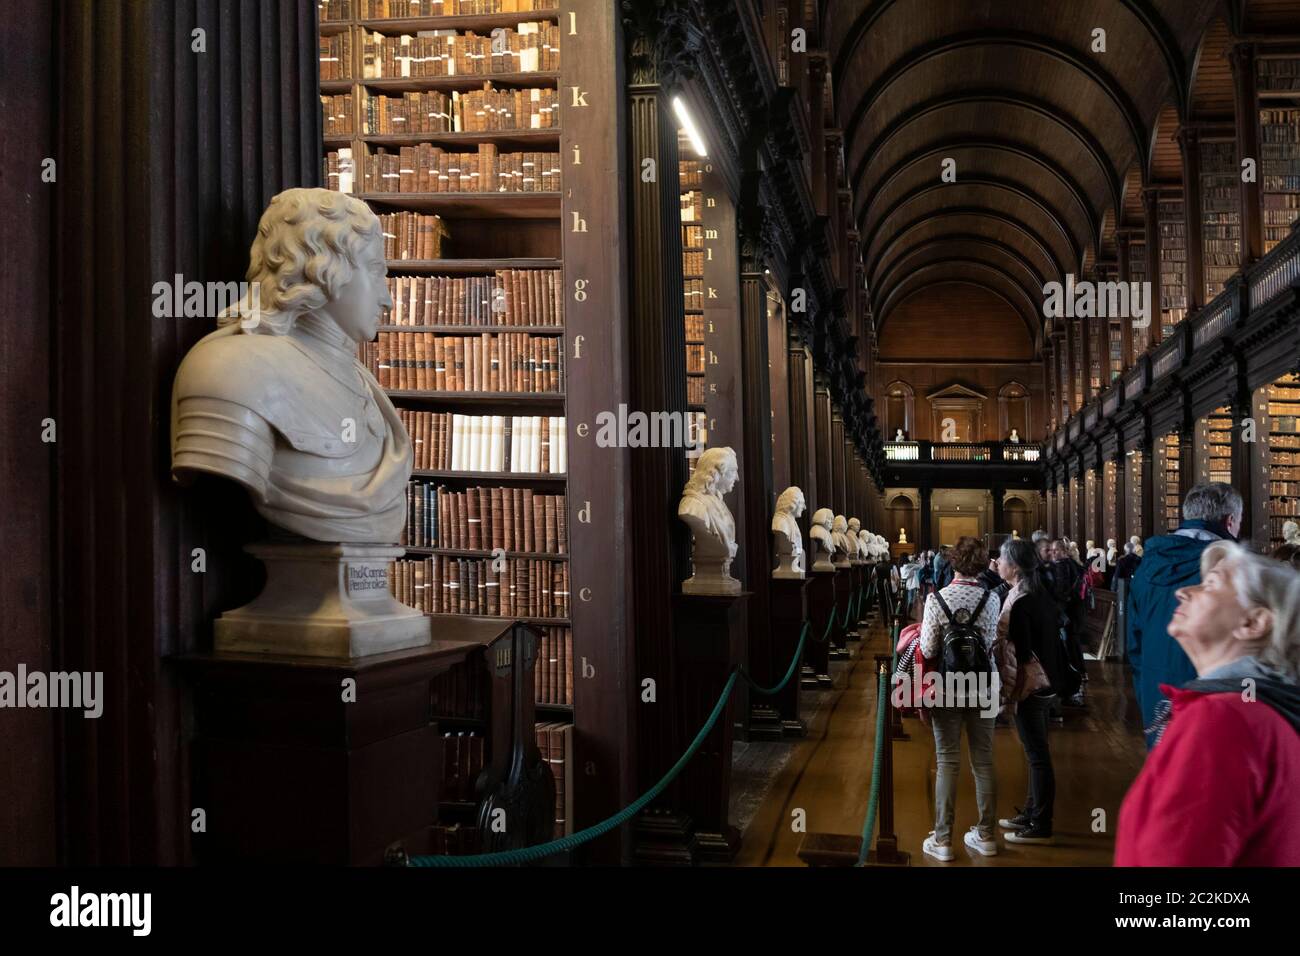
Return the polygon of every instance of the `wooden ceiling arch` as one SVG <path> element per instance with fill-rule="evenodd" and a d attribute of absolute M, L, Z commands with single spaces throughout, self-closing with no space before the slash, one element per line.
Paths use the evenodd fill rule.
<path fill-rule="evenodd" d="M 880 251 L 866 261 L 866 267 L 869 280 L 876 275 L 876 267 L 891 250 L 912 230 L 927 223 L 959 216 L 977 216 L 1008 225 L 1023 235 L 1036 251 L 1042 254 L 1051 265 L 1053 278 L 1062 278 L 1069 271 L 1042 235 L 1030 225 L 1005 211 L 987 206 L 949 206 L 937 211 L 920 215 L 910 220 L 889 236 L 888 240 L 879 246 Z"/>
<path fill-rule="evenodd" d="M 929 285 L 956 282 L 977 286 L 996 296 L 1020 317 L 1031 343 L 1037 344 L 1041 337 L 1042 324 L 1032 301 L 1027 301 L 1018 286 L 995 268 L 973 260 L 957 260 L 953 262 L 940 262 L 921 267 L 898 284 L 881 307 L 880 331 L 883 338 L 885 325 L 892 311 L 914 293 L 921 291 Z M 934 270 L 939 270 L 941 278 L 936 281 L 922 281 Z"/>
<path fill-rule="evenodd" d="M 857 211 L 856 220 L 858 231 L 864 233 L 870 220 L 870 212 L 877 199 L 884 194 L 898 178 L 924 160 L 970 150 L 1015 156 L 1034 164 L 1054 179 L 1069 194 L 1079 213 L 1085 218 L 1089 236 L 1097 231 L 1093 212 L 1082 185 L 1040 150 L 1029 144 L 1010 140 L 987 138 L 949 138 L 908 153 L 881 176 L 874 184 Z"/>
<path fill-rule="evenodd" d="M 907 252 L 893 261 L 887 270 L 882 272 L 877 287 L 869 291 L 873 307 L 879 304 L 881 296 L 876 294 L 878 290 L 883 294 L 894 285 L 893 279 L 908 262 L 918 265 L 940 258 L 947 259 L 959 255 L 974 257 L 998 265 L 1015 278 L 1018 284 L 1032 296 L 1040 293 L 1045 280 L 1014 247 L 999 240 L 968 234 L 955 235 L 945 234 L 925 240 L 911 246 Z"/>
<path fill-rule="evenodd" d="M 998 241 L 1016 250 L 1017 255 L 1027 263 L 1034 273 L 1047 279 L 1057 279 L 1060 275 L 1059 268 L 1046 248 L 1035 242 L 1032 235 L 1025 233 L 1023 227 L 1004 216 L 996 218 L 966 211 L 932 217 L 910 231 L 907 242 L 886 250 L 879 260 L 868 284 L 869 289 L 879 282 L 879 277 L 888 273 L 894 262 L 914 247 L 936 239 L 959 240 L 962 236 L 973 235 Z"/>
<path fill-rule="evenodd" d="M 1061 239 L 1065 241 L 1069 253 L 1068 262 L 1078 262 L 1081 256 L 1081 245 L 1068 227 L 1069 219 L 1048 200 L 1031 189 L 1013 180 L 991 176 L 973 176 L 959 175 L 957 182 L 951 184 L 933 181 L 915 188 L 900 198 L 882 213 L 877 225 L 882 227 L 908 204 L 933 195 L 941 191 L 947 196 L 958 200 L 956 187 L 977 188 L 981 190 L 999 190 L 1010 192 L 1039 210 L 1055 228 Z M 866 244 L 867 253 L 873 248 L 878 233 L 870 229 L 868 224 L 864 224 L 867 228 L 860 227 L 861 233 L 873 235 Z"/>
<path fill-rule="evenodd" d="M 899 289 L 903 288 L 913 275 L 933 267 L 958 264 L 969 265 L 995 273 L 998 278 L 999 286 L 1009 291 L 1028 308 L 1028 312 L 1021 312 L 1022 318 L 1028 315 L 1034 315 L 1040 300 L 1018 280 L 1006 265 L 980 257 L 980 253 L 966 247 L 954 255 L 940 256 L 917 264 L 912 272 L 898 276 L 882 284 L 877 305 L 882 313 L 882 324 L 890 309 L 891 300 Z M 1036 320 L 1025 322 L 1031 335 L 1036 334 L 1041 322 Z"/>

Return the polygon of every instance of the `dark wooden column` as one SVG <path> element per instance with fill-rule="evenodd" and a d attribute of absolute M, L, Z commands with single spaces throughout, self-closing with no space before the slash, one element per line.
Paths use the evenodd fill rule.
<path fill-rule="evenodd" d="M 1253 530 L 1252 521 L 1254 510 L 1252 503 L 1256 495 L 1268 488 L 1267 470 L 1261 473 L 1258 468 L 1260 461 L 1254 450 L 1260 436 L 1253 442 L 1243 441 L 1245 430 L 1242 426 L 1244 420 L 1252 415 L 1252 393 L 1248 386 L 1243 361 L 1238 366 L 1234 392 L 1227 404 L 1231 417 L 1229 432 L 1231 448 L 1231 484 L 1241 494 L 1243 502 L 1242 526 L 1238 536 L 1241 541 L 1250 542 Z"/>
<path fill-rule="evenodd" d="M 996 484 L 991 487 L 992 506 L 991 511 L 991 521 L 992 525 L 990 529 L 995 534 L 1003 532 L 1005 527 L 1004 510 L 1005 487 Z"/>
<path fill-rule="evenodd" d="M 628 97 L 629 173 L 631 248 L 630 343 L 632 408 L 648 412 L 686 414 L 683 282 L 680 267 L 681 257 L 677 130 L 660 70 L 665 62 L 655 55 L 664 52 L 647 33 L 634 33 L 629 39 Z M 676 726 L 674 696 L 677 669 L 673 641 L 673 597 L 688 574 L 689 535 L 676 516 L 676 505 L 688 473 L 682 449 L 642 448 L 631 453 L 631 500 L 633 605 L 636 624 L 636 672 L 640 680 L 655 679 L 659 706 L 644 704 L 635 710 L 637 791 L 646 790 L 665 773 L 679 754 L 684 731 Z M 681 837 L 690 824 L 672 809 L 679 805 L 676 785 L 670 787 L 645 816 Z M 648 181 L 639 174 L 644 157 L 654 158 L 659 175 Z"/>
<path fill-rule="evenodd" d="M 811 172 L 811 189 L 814 207 L 818 215 L 826 215 L 828 211 L 825 192 L 826 168 L 823 132 L 825 126 L 824 87 L 828 66 L 826 52 L 819 50 L 809 51 L 807 59 L 809 74 L 809 115 Z"/>
<path fill-rule="evenodd" d="M 1120 282 L 1126 285 L 1131 281 L 1130 238 L 1128 232 L 1117 232 L 1116 238 L 1118 262 L 1118 277 Z M 1135 361 L 1133 319 L 1130 315 L 1121 320 L 1121 362 L 1123 371 L 1127 371 Z M 1158 313 L 1158 286 L 1153 284 L 1152 322 Z"/>
<path fill-rule="evenodd" d="M 1111 459 L 1114 476 L 1115 512 L 1115 536 L 1118 553 L 1123 554 L 1123 544 L 1134 531 L 1129 531 L 1128 509 L 1127 505 L 1129 480 L 1127 462 L 1123 449 L 1123 441 L 1121 435 L 1116 444 L 1116 449 Z"/>
<path fill-rule="evenodd" d="M 920 540 L 917 545 L 918 550 L 934 549 L 935 545 L 933 541 L 932 522 L 932 489 L 927 483 L 922 483 L 919 489 L 920 507 Z"/>
<path fill-rule="evenodd" d="M 55 26 L 58 52 L 57 184 L 29 186 L 55 195 L 54 404 L 53 487 L 59 518 L 55 540 L 53 668 L 104 672 L 104 714 L 99 720 L 58 719 L 60 862 L 75 864 L 182 864 L 190 861 L 190 808 L 187 737 L 179 678 L 163 657 L 206 647 L 215 613 L 248 601 L 260 586 L 259 573 L 239 548 L 262 529 L 243 491 L 228 482 L 203 482 L 182 496 L 171 482 L 168 425 L 173 374 L 186 350 L 215 327 L 212 319 L 155 317 L 152 306 L 154 282 L 242 280 L 258 219 L 271 198 L 286 187 L 318 185 L 321 171 L 315 6 L 289 0 L 233 5 L 212 0 L 142 0 L 136 3 L 65 4 Z M 206 551 L 206 572 L 191 571 L 195 547 Z M 207 52 L 192 51 L 195 29 L 202 29 Z"/>
<path fill-rule="evenodd" d="M 1252 182 L 1241 182 L 1241 226 L 1242 232 L 1241 265 L 1244 269 L 1264 255 L 1265 236 L 1261 194 L 1262 156 L 1257 89 L 1256 62 L 1256 46 L 1250 43 L 1241 43 L 1232 48 L 1228 55 L 1233 70 L 1237 152 L 1239 158 L 1254 158 L 1256 165 L 1256 174 Z"/>
<path fill-rule="evenodd" d="M 828 505 L 834 509 L 837 515 L 846 515 L 848 495 L 847 496 L 844 423 L 841 410 L 838 405 L 832 405 L 831 419 L 830 450 L 833 490 L 833 504 Z"/>
<path fill-rule="evenodd" d="M 1142 191 L 1148 281 L 1152 282 L 1153 315 L 1149 326 L 1140 332 L 1135 346 L 1137 354 L 1143 354 L 1160 342 L 1162 324 L 1161 295 L 1162 284 L 1161 267 L 1161 242 L 1158 218 L 1159 189 L 1145 186 Z"/>
<path fill-rule="evenodd" d="M 1080 325 L 1082 346 L 1081 364 L 1082 368 L 1082 392 L 1084 405 L 1089 404 L 1095 396 L 1091 376 L 1091 372 L 1096 344 L 1096 328 L 1101 320 L 1093 317 L 1081 317 L 1078 321 Z M 1095 278 L 1095 274 L 1089 278 Z"/>
<path fill-rule="evenodd" d="M 808 505 L 811 512 L 824 507 L 834 509 L 837 491 L 835 486 L 831 447 L 831 399 L 828 387 L 820 373 L 815 373 L 814 418 L 815 462 L 818 496 L 815 502 L 809 498 Z"/>
<path fill-rule="evenodd" d="M 804 492 L 806 508 L 799 522 L 805 541 L 808 541 L 810 516 L 820 498 L 817 478 L 814 415 L 814 384 L 809 355 L 796 333 L 796 327 L 791 324 L 788 354 L 790 445 L 790 482 Z"/>
<path fill-rule="evenodd" d="M 1064 351 L 1066 362 L 1065 400 L 1064 407 L 1069 413 L 1068 417 L 1072 418 L 1075 413 L 1076 379 L 1078 372 L 1078 359 L 1073 328 L 1073 324 L 1076 320 L 1065 318 L 1063 324 Z"/>
<path fill-rule="evenodd" d="M 1049 335 L 1043 347 L 1042 358 L 1044 369 L 1044 377 L 1047 393 L 1047 401 L 1046 432 L 1054 430 L 1057 420 L 1059 405 L 1056 380 L 1056 355 L 1054 350 L 1055 338 Z"/>
<path fill-rule="evenodd" d="M 1204 253 L 1200 173 L 1201 167 L 1199 148 L 1200 137 L 1197 128 L 1185 125 L 1179 131 L 1177 138 L 1182 158 L 1184 213 L 1187 250 L 1187 270 L 1188 318 L 1195 314 L 1205 303 Z"/>

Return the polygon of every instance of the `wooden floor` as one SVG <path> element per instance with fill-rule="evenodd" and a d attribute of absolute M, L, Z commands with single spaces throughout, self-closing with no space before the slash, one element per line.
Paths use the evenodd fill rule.
<path fill-rule="evenodd" d="M 1049 847 L 1014 846 L 1000 839 L 1000 855 L 988 859 L 973 853 L 960 840 L 976 819 L 973 782 L 965 739 L 953 834 L 954 861 L 943 863 L 921 853 L 921 843 L 933 826 L 934 748 L 930 729 L 914 718 L 904 721 L 909 740 L 894 742 L 896 830 L 900 849 L 910 852 L 913 866 L 1109 866 L 1113 857 L 1113 836 L 1120 802 L 1146 756 L 1129 679 L 1118 662 L 1089 662 L 1088 708 L 1066 710 L 1064 726 L 1054 724 L 1049 732 L 1057 783 L 1054 830 L 1057 844 Z M 888 636 L 882 627 L 876 625 L 850 661 L 834 664 L 835 685 L 810 721 L 806 739 L 793 744 L 748 822 L 736 866 L 802 866 L 796 854 L 804 835 L 791 830 L 794 810 L 805 810 L 808 832 L 857 834 L 861 832 L 869 790 L 876 715 L 876 683 L 871 656 L 888 651 Z M 1014 726 L 998 727 L 995 738 L 999 816 L 1010 816 L 1025 801 L 1027 766 Z"/>

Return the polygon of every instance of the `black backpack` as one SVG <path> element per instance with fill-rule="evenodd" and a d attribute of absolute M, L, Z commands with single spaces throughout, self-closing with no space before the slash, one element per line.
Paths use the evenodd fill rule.
<path fill-rule="evenodd" d="M 945 673 L 985 673 L 993 671 L 992 663 L 977 622 L 989 596 L 989 591 L 985 590 L 973 612 L 961 607 L 955 612 L 951 611 L 939 593 L 935 592 L 935 597 L 948 622 L 943 631 L 940 658 L 940 670 Z"/>

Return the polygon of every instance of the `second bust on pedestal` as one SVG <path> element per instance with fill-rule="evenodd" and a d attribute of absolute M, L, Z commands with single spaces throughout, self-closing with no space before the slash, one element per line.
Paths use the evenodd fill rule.
<path fill-rule="evenodd" d="M 682 583 L 682 592 L 688 594 L 738 594 L 741 589 L 740 582 L 730 575 L 730 567 L 737 551 L 734 519 L 722 497 L 735 487 L 738 476 L 738 464 L 733 448 L 719 447 L 706 450 L 698 459 L 694 472 L 688 480 L 679 503 L 678 516 L 692 531 L 692 577 Z"/>
<path fill-rule="evenodd" d="M 792 486 L 786 489 L 778 498 L 772 522 L 771 530 L 775 536 L 778 566 L 772 573 L 773 578 L 786 579 L 803 579 L 805 575 L 805 557 L 801 532 L 797 520 L 804 512 L 806 507 L 805 498 L 800 488 Z"/>
<path fill-rule="evenodd" d="M 832 530 L 835 515 L 830 508 L 822 508 L 814 513 L 811 520 L 810 536 L 815 560 L 812 571 L 834 571 L 832 560 L 837 552 Z"/>

